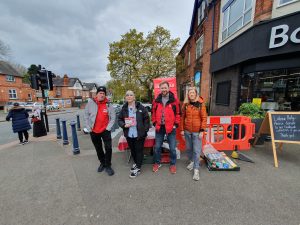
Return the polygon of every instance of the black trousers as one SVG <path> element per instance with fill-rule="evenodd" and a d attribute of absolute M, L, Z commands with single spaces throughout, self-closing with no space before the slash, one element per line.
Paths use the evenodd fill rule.
<path fill-rule="evenodd" d="M 106 166 L 104 167 L 109 167 L 111 166 L 112 150 L 112 145 L 111 132 L 106 130 L 101 133 L 96 133 L 92 132 L 90 133 L 91 139 L 95 147 L 97 154 L 98 158 L 102 165 Z M 103 141 L 105 149 L 105 153 L 104 154 L 102 141 Z"/>
<path fill-rule="evenodd" d="M 23 131 L 18 132 L 18 135 L 20 142 L 23 142 L 23 135 L 24 133 L 25 140 L 29 141 L 28 140 L 29 135 L 27 131 L 27 130 Z"/>
<path fill-rule="evenodd" d="M 131 138 L 127 137 L 126 139 L 131 151 L 131 155 L 134 161 L 134 162 L 140 170 L 143 161 L 144 155 L 143 151 L 144 147 L 145 138 L 140 139 L 136 138 Z"/>

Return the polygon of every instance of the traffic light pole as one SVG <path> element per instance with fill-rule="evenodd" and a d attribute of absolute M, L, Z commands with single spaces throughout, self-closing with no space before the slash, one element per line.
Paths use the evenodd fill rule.
<path fill-rule="evenodd" d="M 49 128 L 48 119 L 46 111 L 48 111 L 46 109 L 46 105 L 47 101 L 46 100 L 45 93 L 44 89 L 40 89 L 42 90 L 42 95 L 44 107 L 44 114 L 45 118 L 46 128 L 47 132 L 49 132 Z"/>

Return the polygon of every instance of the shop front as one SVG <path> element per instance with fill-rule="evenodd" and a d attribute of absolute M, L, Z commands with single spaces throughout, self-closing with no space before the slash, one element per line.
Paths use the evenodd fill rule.
<path fill-rule="evenodd" d="M 260 105 L 262 109 L 266 110 L 285 111 L 300 111 L 300 105 L 300 12 L 298 12 L 257 24 L 236 38 L 213 53 L 211 60 L 211 67 L 213 88 L 211 104 L 211 114 L 216 115 L 229 115 L 234 113 L 242 103 L 249 102 L 254 102 Z"/>

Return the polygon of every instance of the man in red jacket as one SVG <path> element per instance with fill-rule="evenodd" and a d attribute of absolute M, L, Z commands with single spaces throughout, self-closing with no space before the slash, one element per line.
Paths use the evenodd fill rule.
<path fill-rule="evenodd" d="M 105 170 L 108 175 L 110 176 L 114 175 L 114 171 L 111 167 L 112 149 L 112 145 L 111 130 L 115 122 L 116 116 L 115 110 L 106 97 L 106 87 L 102 86 L 97 88 L 97 94 L 95 98 L 90 100 L 87 104 L 85 108 L 85 116 L 84 116 L 87 129 L 90 131 L 90 135 L 93 143 L 95 147 L 100 164 L 97 171 L 101 172 Z M 104 143 L 105 153 L 103 150 L 102 141 Z"/>
<path fill-rule="evenodd" d="M 180 121 L 180 109 L 179 102 L 176 97 L 169 89 L 169 83 L 166 81 L 162 81 L 159 85 L 161 93 L 158 96 L 153 102 L 152 107 L 152 122 L 156 129 L 154 156 L 153 172 L 157 172 L 161 166 L 160 162 L 161 158 L 161 148 L 165 135 L 167 135 L 167 140 L 169 145 L 170 153 L 170 172 L 175 175 L 176 171 L 176 129 L 179 125 Z"/>

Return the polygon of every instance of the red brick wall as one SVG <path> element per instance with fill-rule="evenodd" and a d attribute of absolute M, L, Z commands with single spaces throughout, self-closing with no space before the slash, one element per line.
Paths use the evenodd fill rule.
<path fill-rule="evenodd" d="M 15 77 L 15 81 L 14 82 L 10 82 L 6 81 L 6 75 L 0 74 L 0 100 L 1 104 L 4 104 L 9 101 L 20 101 L 25 102 L 29 101 L 28 94 L 31 94 L 32 98 L 32 102 L 36 100 L 35 92 L 34 90 L 30 88 L 29 84 L 24 84 L 21 77 Z M 17 99 L 10 99 L 9 96 L 9 90 L 11 89 L 15 89 L 17 94 Z"/>
<path fill-rule="evenodd" d="M 206 102 L 209 102 L 210 96 L 211 77 L 210 68 L 210 56 L 212 49 L 212 40 L 213 18 L 213 10 L 210 10 L 206 18 L 199 27 L 197 24 L 197 14 L 195 20 L 194 27 L 194 31 L 195 31 L 193 35 L 183 48 L 182 51 L 185 56 L 185 63 L 186 67 L 184 72 L 181 73 L 177 71 L 177 80 L 178 86 L 184 82 L 194 80 L 194 76 L 197 71 L 201 71 L 201 91 L 200 95 L 204 98 Z M 219 22 L 220 2 L 218 1 L 215 6 L 214 29 L 214 49 L 217 49 Z M 196 42 L 203 33 L 204 39 L 203 54 L 200 58 L 196 59 Z M 188 52 L 189 48 L 191 53 L 191 63 L 189 66 L 187 65 L 188 59 Z"/>
<path fill-rule="evenodd" d="M 257 23 L 264 20 L 270 19 L 272 14 L 273 0 L 256 0 L 255 12 L 254 19 L 254 23 Z"/>

